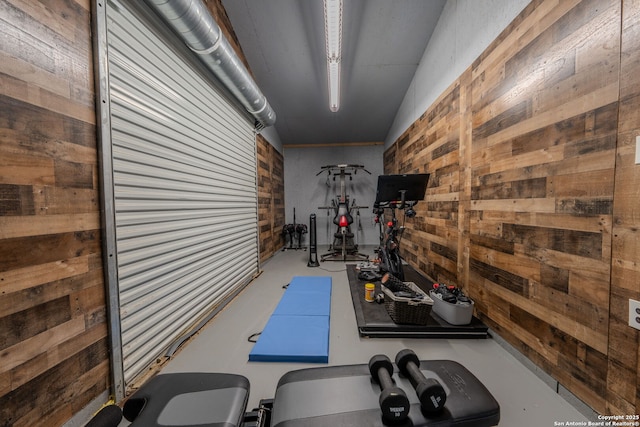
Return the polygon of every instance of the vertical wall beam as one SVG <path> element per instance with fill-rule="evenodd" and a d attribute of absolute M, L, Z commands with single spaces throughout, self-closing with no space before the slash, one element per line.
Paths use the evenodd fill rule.
<path fill-rule="evenodd" d="M 630 299 L 640 300 L 640 215 L 638 210 L 640 194 L 640 166 L 635 163 L 636 138 L 640 135 L 640 36 L 640 1 L 622 0 L 621 20 L 619 98 L 613 215 L 611 234 L 611 278 L 606 403 L 607 414 L 638 414 L 640 410 L 640 333 L 628 325 Z"/>
<path fill-rule="evenodd" d="M 99 162 L 101 182 L 101 210 L 103 258 L 105 269 L 105 281 L 107 300 L 107 310 L 109 323 L 112 396 L 117 401 L 124 399 L 124 375 L 118 280 L 115 223 L 115 210 L 112 153 L 108 58 L 107 23 L 107 7 L 106 0 L 96 0 L 92 3 L 95 82 L 96 90 L 96 98 L 97 132 L 99 152 Z"/>
<path fill-rule="evenodd" d="M 460 117 L 459 126 L 459 193 L 458 216 L 458 243 L 457 266 L 457 281 L 468 292 L 469 288 L 470 226 L 471 190 L 472 128 L 471 95 L 471 69 L 469 68 L 460 76 L 459 105 L 459 113 Z"/>

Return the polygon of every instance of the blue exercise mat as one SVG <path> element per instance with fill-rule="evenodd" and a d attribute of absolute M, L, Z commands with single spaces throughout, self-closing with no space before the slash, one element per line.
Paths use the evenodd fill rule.
<path fill-rule="evenodd" d="M 332 281 L 330 276 L 294 276 L 287 287 L 287 291 L 295 293 L 317 292 L 319 291 L 331 294 Z"/>
<path fill-rule="evenodd" d="M 304 316 L 272 315 L 249 355 L 249 361 L 276 362 L 296 362 L 319 363 L 328 363 L 329 339 L 329 316 Z"/>
<path fill-rule="evenodd" d="M 249 361 L 292 362 L 321 363 L 328 363 L 331 290 L 332 283 L 331 277 L 321 276 L 296 276 L 292 280 L 249 355 Z"/>

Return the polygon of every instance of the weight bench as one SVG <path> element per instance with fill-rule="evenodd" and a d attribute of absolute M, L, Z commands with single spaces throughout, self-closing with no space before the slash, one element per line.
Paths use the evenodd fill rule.
<path fill-rule="evenodd" d="M 248 379 L 240 375 L 221 373 L 172 373 L 157 375 L 147 382 L 130 397 L 125 402 L 122 410 L 116 405 L 105 406 L 93 417 L 85 427 L 117 427 L 124 416 L 130 422 L 132 427 L 178 427 L 244 427 L 245 411 L 249 396 L 250 385 Z"/>
<path fill-rule="evenodd" d="M 277 387 L 274 400 L 265 400 L 270 406 L 258 408 L 251 412 L 245 412 L 249 391 L 249 381 L 241 375 L 210 373 L 179 373 L 158 375 L 142 386 L 124 405 L 123 413 L 133 426 L 232 427 L 321 427 L 347 425 L 359 427 L 412 426 L 490 427 L 498 424 L 500 417 L 499 405 L 490 393 L 478 379 L 459 363 L 445 360 L 420 361 L 419 368 L 425 376 L 438 379 L 448 395 L 442 412 L 432 415 L 424 413 L 409 380 L 400 374 L 394 364 L 393 381 L 406 392 L 410 405 L 408 418 L 399 424 L 385 423 L 379 405 L 380 387 L 372 380 L 368 364 L 300 369 L 282 375 Z M 117 427 L 118 421 L 112 424 L 104 422 L 89 425 L 107 427 Z"/>
<path fill-rule="evenodd" d="M 271 421 L 271 427 L 317 427 L 346 425 L 368 427 L 379 427 L 399 424 L 387 423 L 382 418 L 379 404 L 380 388 L 372 381 L 368 364 L 357 365 L 311 368 L 289 372 L 280 379 L 276 390 Z M 447 393 L 447 399 L 443 411 L 436 415 L 425 415 L 409 380 L 396 372 L 392 377 L 396 385 L 405 391 L 409 399 L 410 407 L 408 419 L 398 425 L 415 427 L 424 426 L 488 427 L 498 425 L 500 417 L 499 405 L 483 384 L 463 366 L 456 362 L 444 360 L 421 361 L 420 368 L 425 376 L 438 379 Z"/>
<path fill-rule="evenodd" d="M 248 379 L 239 375 L 216 373 L 179 373 L 175 374 L 162 374 L 155 377 L 145 384 L 124 404 L 123 414 L 126 419 L 133 422 L 131 426 L 207 426 L 230 427 L 242 426 L 250 388 Z"/>

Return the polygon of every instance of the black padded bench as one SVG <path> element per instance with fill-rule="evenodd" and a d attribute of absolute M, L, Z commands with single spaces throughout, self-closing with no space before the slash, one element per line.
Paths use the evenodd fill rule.
<path fill-rule="evenodd" d="M 175 373 L 158 375 L 145 384 L 124 403 L 123 414 L 126 419 L 132 422 L 131 426 L 158 427 L 162 426 L 235 427 L 242 426 L 249 394 L 249 381 L 244 377 L 239 375 L 218 373 Z"/>
<path fill-rule="evenodd" d="M 289 372 L 280 379 L 275 396 L 271 421 L 272 427 L 295 427 L 354 426 L 371 427 L 384 426 L 378 402 L 380 387 L 372 381 L 368 365 L 358 365 L 312 368 Z M 407 394 L 411 405 L 408 419 L 400 426 L 445 426 L 488 427 L 497 425 L 500 418 L 500 409 L 497 402 L 483 384 L 471 373 L 459 363 L 445 360 L 420 361 L 420 369 L 425 376 L 438 379 L 447 392 L 446 403 L 442 412 L 433 416 L 425 416 L 410 381 L 399 374 L 396 369 L 392 378 Z"/>
<path fill-rule="evenodd" d="M 183 373 L 161 374 L 151 379 L 127 400 L 122 411 L 126 419 L 132 422 L 131 426 L 218 427 L 247 427 L 251 426 L 274 427 L 323 427 L 332 426 L 379 427 L 399 424 L 384 424 L 379 405 L 380 387 L 372 381 L 368 364 L 301 369 L 286 373 L 279 381 L 275 394 L 268 407 L 246 413 L 246 407 L 249 395 L 249 381 L 241 375 L 213 373 Z M 443 410 L 436 415 L 425 415 L 409 380 L 398 373 L 397 367 L 392 377 L 393 381 L 406 392 L 410 405 L 408 418 L 398 426 L 487 427 L 498 425 L 501 411 L 497 402 L 483 384 L 470 372 L 457 362 L 443 360 L 421 361 L 419 369 L 426 377 L 438 379 L 448 395 Z M 97 415 L 88 425 L 98 427 L 117 427 L 119 422 L 105 411 L 102 421 Z M 120 409 L 112 406 L 104 409 Z M 263 414 L 255 414 L 262 410 Z"/>

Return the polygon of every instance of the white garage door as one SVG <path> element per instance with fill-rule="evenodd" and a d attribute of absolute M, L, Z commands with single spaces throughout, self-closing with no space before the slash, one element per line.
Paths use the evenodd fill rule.
<path fill-rule="evenodd" d="M 107 28 L 113 186 L 123 368 L 126 386 L 142 372 L 180 336 L 223 300 L 250 281 L 258 271 L 258 235 L 255 132 L 251 120 L 240 112 L 173 43 L 147 23 L 146 18 L 119 3 L 109 1 L 107 11 Z"/>

